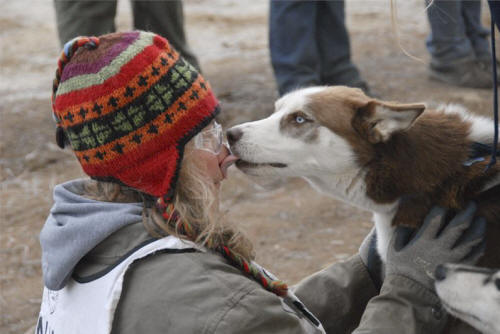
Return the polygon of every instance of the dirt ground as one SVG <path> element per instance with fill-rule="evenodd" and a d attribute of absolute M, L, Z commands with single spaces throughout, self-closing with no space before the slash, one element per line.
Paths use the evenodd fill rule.
<path fill-rule="evenodd" d="M 59 47 L 56 36 L 52 0 L 0 0 L 0 208 L 0 333 L 21 333 L 36 322 L 42 288 L 38 234 L 52 203 L 51 192 L 55 184 L 83 175 L 73 155 L 54 146 L 54 125 L 51 118 L 50 93 Z M 342 260 L 354 253 L 371 224 L 370 214 L 316 193 L 302 180 L 289 180 L 263 189 L 233 168 L 224 187 L 222 202 L 230 218 L 242 226 L 256 244 L 257 261 L 288 282 L 293 283 L 332 262 Z M 273 101 L 277 96 L 269 60 L 267 41 L 268 0 L 185 0 L 186 27 L 191 45 L 199 57 L 206 78 L 210 80 L 223 106 L 222 123 L 227 126 L 264 117 L 272 112 Z M 490 90 L 459 89 L 427 80 L 426 65 L 428 58 L 424 43 L 428 28 L 422 1 L 398 1 L 398 27 L 402 45 L 413 55 L 422 59 L 420 63 L 404 55 L 394 38 L 388 0 L 371 1 L 349 0 L 347 4 L 348 25 L 351 37 L 353 58 L 375 93 L 385 99 L 409 102 L 450 102 L 463 104 L 475 112 L 490 116 L 492 96 Z M 123 30 L 130 29 L 131 20 L 129 4 L 123 0 L 119 4 L 118 27 Z"/>

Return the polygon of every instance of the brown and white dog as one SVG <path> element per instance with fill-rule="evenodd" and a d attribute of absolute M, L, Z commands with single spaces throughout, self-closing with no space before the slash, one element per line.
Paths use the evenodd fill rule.
<path fill-rule="evenodd" d="M 342 86 L 305 88 L 285 95 L 275 103 L 275 112 L 267 118 L 234 126 L 226 132 L 233 153 L 240 158 L 236 163 L 237 167 L 245 173 L 256 176 L 279 176 L 304 177 L 315 189 L 363 209 L 372 211 L 378 236 L 377 249 L 383 260 L 395 225 L 418 226 L 433 205 L 438 205 L 456 210 L 463 209 L 468 201 L 475 200 L 478 204 L 478 214 L 483 216 L 489 221 L 486 253 L 480 264 L 484 266 L 500 268 L 500 166 L 494 166 L 485 172 L 490 152 L 484 149 L 493 142 L 493 125 L 491 120 L 470 113 L 460 106 L 452 105 L 432 110 L 421 103 L 405 104 L 382 101 L 368 97 L 361 90 Z"/>

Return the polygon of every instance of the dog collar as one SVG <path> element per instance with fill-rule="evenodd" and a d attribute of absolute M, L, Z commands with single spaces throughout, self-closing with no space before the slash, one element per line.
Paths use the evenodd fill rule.
<path fill-rule="evenodd" d="M 478 162 L 481 162 L 486 160 L 485 156 L 491 155 L 493 151 L 493 146 L 491 145 L 486 144 L 477 142 L 473 142 L 471 146 L 471 152 L 469 156 L 469 159 L 463 163 L 463 165 L 469 167 Z M 496 152 L 496 156 L 500 156 L 500 152 Z"/>

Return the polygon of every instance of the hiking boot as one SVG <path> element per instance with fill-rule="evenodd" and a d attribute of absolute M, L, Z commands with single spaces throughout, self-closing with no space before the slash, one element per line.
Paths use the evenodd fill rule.
<path fill-rule="evenodd" d="M 429 69 L 429 75 L 431 79 L 437 81 L 460 87 L 475 88 L 492 88 L 493 82 L 491 67 L 487 67 L 484 62 L 481 62 L 473 58 L 467 58 L 458 60 L 447 63 L 441 63 L 431 62 Z"/>
<path fill-rule="evenodd" d="M 489 58 L 478 58 L 478 62 L 480 67 L 482 67 L 485 71 L 489 72 L 492 77 L 493 73 L 493 70 L 491 57 Z M 500 84 L 500 68 L 498 60 L 496 61 L 497 67 L 497 82 L 499 82 Z"/>

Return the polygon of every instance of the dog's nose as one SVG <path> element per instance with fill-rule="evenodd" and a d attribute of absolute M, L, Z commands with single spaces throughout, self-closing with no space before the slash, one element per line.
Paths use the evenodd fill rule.
<path fill-rule="evenodd" d="M 226 133 L 229 144 L 232 145 L 239 140 L 243 136 L 243 132 L 239 129 L 234 127 L 229 129 L 228 129 Z"/>
<path fill-rule="evenodd" d="M 441 281 L 445 279 L 447 274 L 447 270 L 445 266 L 443 265 L 438 265 L 435 270 L 434 276 L 436 281 Z"/>

